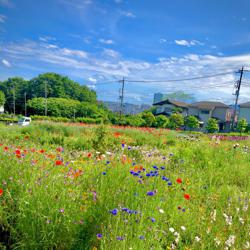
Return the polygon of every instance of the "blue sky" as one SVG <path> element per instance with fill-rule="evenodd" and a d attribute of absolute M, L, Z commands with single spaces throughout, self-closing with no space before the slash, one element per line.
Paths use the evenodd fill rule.
<path fill-rule="evenodd" d="M 46 72 L 56 72 L 67 76 L 96 90 L 100 100 L 118 101 L 120 85 L 117 81 L 123 77 L 127 79 L 139 79 L 158 80 L 177 79 L 228 72 L 233 72 L 244 66 L 250 70 L 250 0 L 188 0 L 177 0 L 173 1 L 165 0 L 50 0 L 37 1 L 31 0 L 0 0 L 0 81 L 13 76 L 21 76 L 28 79 Z M 232 94 L 234 81 L 238 79 L 238 74 L 229 74 L 212 78 L 181 82 L 153 83 L 127 83 L 125 90 L 125 101 L 133 103 L 153 103 L 153 93 L 158 92 L 169 93 L 180 90 L 192 94 L 198 100 L 219 100 L 231 104 L 235 98 Z M 250 73 L 245 73 L 239 102 L 250 101 Z"/>

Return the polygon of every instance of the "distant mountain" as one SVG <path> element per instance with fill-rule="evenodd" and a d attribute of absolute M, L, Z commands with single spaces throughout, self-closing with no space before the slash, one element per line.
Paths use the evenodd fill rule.
<path fill-rule="evenodd" d="M 123 108 L 123 113 L 126 114 L 137 114 L 144 111 L 145 110 L 149 109 L 153 106 L 145 104 L 139 105 L 127 103 L 124 103 Z M 116 102 L 114 102 L 104 101 L 103 104 L 110 110 L 114 112 L 120 112 L 120 103 Z"/>

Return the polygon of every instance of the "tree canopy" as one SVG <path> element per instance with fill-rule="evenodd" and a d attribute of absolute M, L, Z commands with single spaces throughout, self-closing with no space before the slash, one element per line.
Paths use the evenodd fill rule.
<path fill-rule="evenodd" d="M 60 75 L 55 73 L 46 73 L 38 76 L 28 81 L 23 79 L 24 78 L 16 77 L 10 78 L 5 81 L 0 82 L 0 90 L 5 94 L 6 100 L 5 105 L 5 109 L 9 112 L 13 112 L 14 106 L 14 99 L 15 103 L 16 113 L 23 113 L 24 111 L 25 95 L 27 100 L 40 97 L 45 97 L 46 94 L 48 98 L 61 98 L 77 100 L 81 102 L 87 102 L 96 103 L 96 92 L 83 85 L 81 85 L 65 76 Z"/>

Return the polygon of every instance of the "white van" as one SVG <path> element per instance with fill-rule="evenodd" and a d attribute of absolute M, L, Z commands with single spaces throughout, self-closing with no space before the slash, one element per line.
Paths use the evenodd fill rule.
<path fill-rule="evenodd" d="M 23 126 L 28 126 L 31 122 L 31 118 L 29 117 L 22 117 L 20 120 L 19 118 L 18 125 Z"/>

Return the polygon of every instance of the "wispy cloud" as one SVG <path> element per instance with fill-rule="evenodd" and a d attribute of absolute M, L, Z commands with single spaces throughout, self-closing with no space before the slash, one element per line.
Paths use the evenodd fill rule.
<path fill-rule="evenodd" d="M 110 49 L 104 49 L 103 52 L 104 55 L 111 57 L 116 58 L 120 56 L 120 53 L 114 50 Z"/>
<path fill-rule="evenodd" d="M 162 38 L 158 41 L 161 43 L 166 43 L 168 41 L 166 40 L 168 39 Z"/>
<path fill-rule="evenodd" d="M 43 42 L 55 41 L 57 39 L 55 37 L 49 36 L 41 36 L 40 35 L 39 40 Z"/>
<path fill-rule="evenodd" d="M 148 93 L 161 92 L 172 92 L 182 90 L 188 93 L 194 93 L 196 98 L 200 100 L 209 99 L 217 100 L 221 98 L 226 102 L 230 103 L 233 99 L 232 93 L 233 85 L 238 76 L 231 72 L 239 69 L 243 64 L 250 69 L 250 54 L 237 55 L 233 56 L 223 56 L 190 54 L 178 57 L 162 57 L 156 62 L 150 62 L 143 60 L 124 59 L 118 51 L 105 49 L 97 53 L 92 53 L 84 51 L 58 47 L 53 48 L 46 47 L 44 42 L 26 41 L 22 43 L 13 43 L 5 44 L 0 52 L 0 56 L 9 60 L 15 64 L 15 68 L 22 69 L 23 65 L 41 68 L 45 70 L 60 72 L 69 75 L 69 77 L 76 77 L 87 80 L 93 85 L 104 81 L 118 79 L 125 77 L 128 79 L 136 80 L 140 79 L 163 80 L 196 77 L 224 72 L 230 72 L 228 75 L 218 76 L 209 78 L 190 81 L 176 82 L 149 83 L 142 85 L 134 83 L 129 83 L 127 87 L 129 91 L 139 95 L 145 95 L 145 99 L 141 98 L 142 103 L 144 101 L 148 102 L 149 98 Z M 245 101 L 249 100 L 250 92 L 250 88 L 245 87 L 241 94 L 240 101 Z M 10 67 L 10 63 L 5 59 L 1 60 L 5 66 Z M 99 94 L 104 95 L 101 91 Z"/>
<path fill-rule="evenodd" d="M 7 67 L 11 67 L 11 66 L 10 62 L 5 59 L 2 59 L 2 61 L 3 65 Z"/>
<path fill-rule="evenodd" d="M 5 23 L 5 22 L 7 18 L 5 15 L 1 15 L 0 13 L 0 23 Z"/>
<path fill-rule="evenodd" d="M 189 40 L 191 41 L 185 40 L 175 40 L 175 44 L 182 46 L 185 46 L 189 47 L 198 45 L 202 46 L 205 44 L 197 40 Z"/>
<path fill-rule="evenodd" d="M 0 5 L 7 7 L 12 7 L 15 5 L 9 0 L 0 0 Z"/>
<path fill-rule="evenodd" d="M 129 11 L 123 11 L 122 10 L 121 15 L 129 18 L 134 18 L 137 16 L 135 14 Z"/>
<path fill-rule="evenodd" d="M 101 38 L 100 40 L 99 38 L 99 42 L 105 44 L 110 45 L 114 44 L 114 41 L 110 39 L 105 39 Z"/>

